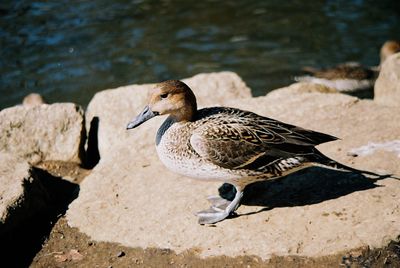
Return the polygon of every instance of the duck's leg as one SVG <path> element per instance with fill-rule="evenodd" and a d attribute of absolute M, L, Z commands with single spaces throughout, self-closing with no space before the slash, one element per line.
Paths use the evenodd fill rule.
<path fill-rule="evenodd" d="M 222 184 L 218 189 L 219 195 L 211 196 L 207 197 L 207 199 L 211 204 L 214 207 L 224 210 L 231 202 L 234 198 L 236 194 L 236 189 L 234 185 L 227 183 Z"/>
<path fill-rule="evenodd" d="M 197 215 L 199 218 L 198 222 L 201 224 L 210 224 L 218 222 L 223 220 L 226 218 L 239 207 L 240 203 L 243 193 L 240 187 L 235 186 L 236 192 L 234 199 L 232 201 L 226 200 L 218 197 L 214 197 L 208 198 L 213 205 L 209 209 L 198 212 Z"/>

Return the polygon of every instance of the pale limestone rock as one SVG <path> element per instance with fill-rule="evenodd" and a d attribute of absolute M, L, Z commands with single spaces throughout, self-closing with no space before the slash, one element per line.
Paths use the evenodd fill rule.
<path fill-rule="evenodd" d="M 144 106 L 148 99 L 148 92 L 155 84 L 146 84 L 144 85 L 134 85 L 122 87 L 115 89 L 105 90 L 97 93 L 89 103 L 86 114 L 86 127 L 89 133 L 90 128 L 97 124 L 96 121 L 98 119 L 98 147 L 101 158 L 107 157 L 107 154 L 112 151 L 114 146 L 120 143 L 120 139 L 131 139 L 133 134 L 126 131 L 127 123 L 144 108 Z M 183 79 L 193 90 L 197 96 L 198 106 L 202 107 L 211 105 L 213 103 L 221 103 L 227 99 L 235 99 L 250 98 L 251 94 L 250 90 L 237 74 L 230 72 L 219 72 L 221 73 L 201 74 L 197 75 L 191 78 Z M 147 142 L 142 140 L 138 135 L 138 142 Z M 148 135 L 153 136 L 150 132 Z"/>
<path fill-rule="evenodd" d="M 379 103 L 384 105 L 395 106 L 400 106 L 400 52 L 389 57 L 384 63 L 381 70 L 378 78 L 375 84 L 374 91 L 374 100 Z"/>
<path fill-rule="evenodd" d="M 0 112 L 0 152 L 9 153 L 27 160 L 32 165 L 44 160 L 56 160 L 76 162 L 80 162 L 83 148 L 82 144 L 85 138 L 83 134 L 84 124 L 83 110 L 77 105 L 70 103 L 59 103 L 50 105 L 45 104 L 33 107 L 17 106 L 5 109 Z"/>
<path fill-rule="evenodd" d="M 48 195 L 33 169 L 29 165 L 25 160 L 7 154 L 0 153 L 0 236 L 8 230 L 16 227 L 17 225 L 45 207 L 48 199 Z"/>
<path fill-rule="evenodd" d="M 111 125 L 111 118 L 122 123 L 121 130 L 115 130 L 114 135 L 99 133 L 100 144 L 107 148 L 107 154 L 80 186 L 80 196 L 70 205 L 67 215 L 68 223 L 97 240 L 117 242 L 127 246 L 147 248 L 151 247 L 168 248 L 180 253 L 194 248 L 202 256 L 226 255 L 230 256 L 255 255 L 267 260 L 272 255 L 324 256 L 358 248 L 367 245 L 372 248 L 384 246 L 390 239 L 395 239 L 400 232 L 400 181 L 388 178 L 375 183 L 369 179 L 352 174 L 318 168 L 302 171 L 281 180 L 251 186 L 245 192 L 244 203 L 238 210 L 239 217 L 222 221 L 213 227 L 199 225 L 193 213 L 208 207 L 206 196 L 216 194 L 219 183 L 192 180 L 168 171 L 158 159 L 154 142 L 156 131 L 165 117 L 155 118 L 135 129 L 123 133 L 126 122 L 146 104 L 146 98 L 138 93 L 136 98 L 123 95 L 122 100 L 103 109 L 112 115 L 104 121 Z M 237 107 L 300 126 L 337 136 L 342 139 L 319 146 L 321 151 L 334 159 L 356 168 L 385 173 L 400 174 L 399 156 L 391 151 L 377 151 L 366 156 L 352 157 L 346 153 L 370 142 L 381 143 L 400 139 L 399 125 L 400 115 L 394 108 L 378 105 L 374 101 L 361 100 L 346 95 L 317 93 L 314 89 L 300 90 L 293 86 L 293 90 L 287 88 L 276 91 L 264 97 L 219 100 L 214 98 L 213 90 L 208 91 L 209 102 L 214 101 L 227 106 Z M 103 99 L 116 100 L 124 90 L 109 91 Z M 145 90 L 145 86 L 135 86 L 136 91 Z"/>

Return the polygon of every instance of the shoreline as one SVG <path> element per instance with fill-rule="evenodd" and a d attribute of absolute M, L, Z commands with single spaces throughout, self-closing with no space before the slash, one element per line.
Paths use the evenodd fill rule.
<path fill-rule="evenodd" d="M 374 184 L 362 183 L 352 176 L 321 170 L 314 170 L 296 175 L 274 185 L 275 192 L 269 191 L 264 200 L 282 200 L 279 188 L 291 189 L 292 196 L 262 213 L 254 213 L 261 205 L 248 205 L 240 208 L 240 217 L 228 220 L 216 228 L 201 229 L 187 210 L 181 210 L 183 202 L 191 209 L 201 205 L 203 198 L 196 193 L 209 192 L 213 184 L 182 183 L 179 177 L 165 171 L 153 154 L 154 140 L 147 136 L 160 124 L 159 120 L 131 134 L 126 133 L 123 124 L 133 111 L 140 109 L 147 96 L 146 91 L 151 85 L 134 85 L 100 92 L 94 96 L 86 111 L 73 104 L 68 106 L 40 103 L 27 107 L 16 107 L 3 110 L 3 145 L 1 153 L 6 161 L 2 180 L 8 178 L 18 202 L 8 200 L 2 211 L 2 239 L 8 247 L 6 254 L 11 262 L 15 261 L 24 266 L 40 267 L 47 266 L 96 266 L 166 266 L 185 267 L 210 266 L 247 267 L 304 266 L 311 267 L 400 265 L 400 231 L 394 227 L 400 216 L 392 200 L 396 195 L 396 181 L 387 180 Z M 390 151 L 381 150 L 366 156 L 358 156 L 345 154 L 371 141 L 382 142 L 400 138 L 396 128 L 397 90 L 390 94 L 389 87 L 394 81 L 378 81 L 385 91 L 383 95 L 375 88 L 375 100 L 363 100 L 333 92 L 329 88 L 300 83 L 276 90 L 262 97 L 252 97 L 249 88 L 235 73 L 201 74 L 186 80 L 194 88 L 202 106 L 217 104 L 253 110 L 283 121 L 338 135 L 343 140 L 320 147 L 324 151 L 346 164 L 371 170 L 381 169 L 392 174 L 400 174 L 396 161 L 399 157 Z M 382 217 L 382 233 L 367 235 L 377 227 L 371 223 L 372 215 Z M 253 242 L 248 245 L 246 238 L 234 236 L 245 227 L 252 226 L 247 233 Z M 285 219 L 297 217 L 299 229 L 294 222 L 279 223 L 283 215 Z M 307 199 L 307 191 L 316 191 L 320 188 L 327 189 Z M 310 223 L 304 232 L 303 217 L 310 217 Z M 327 178 L 316 185 L 313 178 L 324 176 Z M 392 211 L 392 215 L 383 214 L 381 205 Z M 165 201 L 163 209 L 153 206 L 161 200 Z M 42 131 L 35 131 L 35 125 L 41 120 Z M 164 182 L 154 180 L 161 171 Z M 336 241 L 331 241 L 335 232 L 341 232 Z M 267 233 L 279 229 L 282 236 Z M 365 211 L 364 202 L 369 202 L 370 211 Z M 265 241 L 256 236 L 261 233 L 266 235 Z M 333 229 L 327 231 L 321 230 L 320 225 Z M 154 241 L 167 239 L 171 247 L 163 246 L 167 241 Z M 392 59 L 397 64 L 400 60 L 398 55 Z M 9 167 L 18 164 L 19 168 L 14 170 Z M 155 200 L 146 199 L 146 192 Z M 256 246 L 263 245 L 268 253 Z M 207 249 L 210 242 L 216 247 Z M 10 112 L 22 110 L 19 115 Z M 218 230 L 227 233 L 218 236 Z M 314 235 L 322 241 L 313 241 Z M 298 241 L 297 247 L 290 239 Z M 167 199 L 175 192 L 174 199 Z M 238 245 L 232 244 L 236 238 Z M 300 183 L 298 192 L 296 182 Z M 8 184 L 4 183 L 6 193 Z M 306 197 L 298 199 L 299 194 Z"/>

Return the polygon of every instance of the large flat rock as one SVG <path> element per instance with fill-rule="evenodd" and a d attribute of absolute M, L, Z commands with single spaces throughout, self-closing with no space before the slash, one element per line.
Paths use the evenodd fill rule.
<path fill-rule="evenodd" d="M 80 186 L 80 196 L 70 205 L 67 215 L 69 225 L 76 227 L 96 240 L 117 242 L 127 246 L 148 248 L 153 247 L 168 248 L 178 252 L 193 250 L 204 256 L 226 255 L 230 256 L 253 255 L 266 259 L 273 255 L 324 256 L 365 246 L 380 247 L 400 234 L 400 181 L 388 178 L 376 182 L 358 175 L 319 168 L 308 169 L 276 181 L 259 183 L 246 189 L 243 204 L 237 211 L 240 216 L 209 226 L 200 226 L 192 213 L 209 207 L 205 196 L 217 194 L 218 183 L 192 180 L 168 171 L 157 158 L 154 142 L 156 131 L 164 118 L 155 118 L 137 128 L 120 135 L 116 129 L 112 148 L 108 149 L 107 154 Z M 394 151 L 384 149 L 372 151 L 364 156 L 350 156 L 348 152 L 373 142 L 377 144 L 400 140 L 399 124 L 400 114 L 393 108 L 379 105 L 372 101 L 361 100 L 346 95 L 321 93 L 310 90 L 310 85 L 296 84 L 288 88 L 278 90 L 264 97 L 221 100 L 220 104 L 241 108 L 301 126 L 337 136 L 342 139 L 322 145 L 319 149 L 331 157 L 353 167 L 378 172 L 400 174 L 399 157 Z M 139 97 L 132 103 L 127 103 L 111 111 L 115 118 L 124 118 L 128 120 L 145 105 L 145 98 Z M 213 100 L 213 90 L 204 92 L 206 99 Z M 124 129 L 127 120 L 114 127 Z"/>
<path fill-rule="evenodd" d="M 75 162 L 81 162 L 83 143 L 86 135 L 83 135 L 84 123 L 83 110 L 78 106 L 72 103 L 57 103 L 50 105 L 45 104 L 32 107 L 22 106 L 17 106 L 5 109 L 0 112 L 0 152 L 4 153 L 8 153 L 24 159 L 33 164 L 47 160 L 55 160 Z"/>
<path fill-rule="evenodd" d="M 37 175 L 27 162 L 21 159 L 8 154 L 0 153 L 0 236 L 4 234 L 7 230 L 11 229 L 45 207 L 48 200 L 48 195 Z"/>

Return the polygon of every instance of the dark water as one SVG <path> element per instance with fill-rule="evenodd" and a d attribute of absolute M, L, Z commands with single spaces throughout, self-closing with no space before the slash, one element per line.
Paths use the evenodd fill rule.
<path fill-rule="evenodd" d="M 320 1 L 206 1 L 202 0 L 170 1 L 68 1 L 64 0 L 36 1 L 21 0 L 17 1 L 0 0 L 0 109 L 20 102 L 25 95 L 31 92 L 40 92 L 49 102 L 70 101 L 86 105 L 97 91 L 133 83 L 149 83 L 167 79 L 188 77 L 198 73 L 226 70 L 236 71 L 253 90 L 254 95 L 261 95 L 273 89 L 290 84 L 302 65 L 327 66 L 346 61 L 358 61 L 370 65 L 379 64 L 378 50 L 386 39 L 400 39 L 400 0 Z"/>

